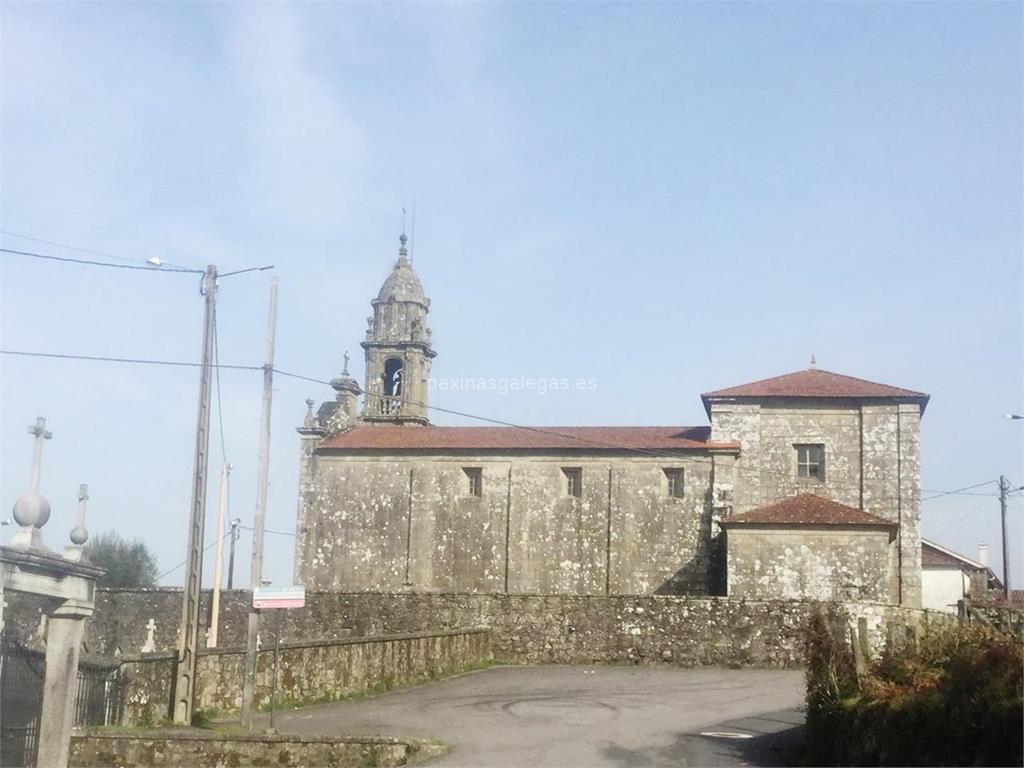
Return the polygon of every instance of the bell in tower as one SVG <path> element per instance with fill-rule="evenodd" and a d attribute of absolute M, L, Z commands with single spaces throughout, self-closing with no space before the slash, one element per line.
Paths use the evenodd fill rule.
<path fill-rule="evenodd" d="M 363 419 L 369 422 L 428 423 L 427 409 L 428 385 L 431 361 L 436 355 L 430 344 L 430 330 L 425 326 L 430 304 L 419 279 L 408 260 L 407 238 L 404 232 L 400 238 L 399 258 L 372 303 L 373 316 L 369 318 L 366 337 L 362 344 L 366 357 L 366 381 Z"/>

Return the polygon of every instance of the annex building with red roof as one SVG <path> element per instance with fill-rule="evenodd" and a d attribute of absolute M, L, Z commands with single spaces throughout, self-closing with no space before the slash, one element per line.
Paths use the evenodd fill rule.
<path fill-rule="evenodd" d="M 330 383 L 336 396 L 317 407 L 312 399 L 300 433 L 302 440 L 296 548 L 296 580 L 313 590 L 558 595 L 718 594 L 751 599 L 838 599 L 921 606 L 921 580 L 919 424 L 928 394 L 812 368 L 702 394 L 709 424 L 628 427 L 512 425 L 490 420 L 479 426 L 439 426 L 431 423 L 430 368 L 436 354 L 427 320 L 430 302 L 409 260 L 403 235 L 399 257 L 372 304 L 364 340 L 365 378 L 361 386 L 349 373 L 347 353 L 343 372 Z"/>

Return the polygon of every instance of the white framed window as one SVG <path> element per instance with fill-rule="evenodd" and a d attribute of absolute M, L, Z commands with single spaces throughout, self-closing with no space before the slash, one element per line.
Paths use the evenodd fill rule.
<path fill-rule="evenodd" d="M 825 448 L 823 444 L 795 444 L 797 477 L 818 480 L 825 480 Z"/>
<path fill-rule="evenodd" d="M 464 467 L 463 469 L 466 479 L 465 487 L 468 495 L 480 497 L 482 493 L 483 478 L 482 477 L 482 469 L 477 467 Z"/>
<path fill-rule="evenodd" d="M 664 472 L 667 480 L 667 495 L 671 498 L 683 498 L 684 494 L 684 470 L 681 468 L 664 468 Z"/>
<path fill-rule="evenodd" d="M 562 469 L 566 486 L 566 491 L 567 495 L 579 498 L 582 494 L 582 469 L 577 467 L 569 468 L 563 468 Z"/>

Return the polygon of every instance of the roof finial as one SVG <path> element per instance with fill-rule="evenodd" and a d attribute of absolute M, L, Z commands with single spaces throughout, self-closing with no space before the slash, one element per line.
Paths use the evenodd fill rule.
<path fill-rule="evenodd" d="M 88 539 L 88 533 L 85 527 L 86 502 L 89 500 L 88 487 L 87 483 L 81 483 L 78 498 L 78 504 L 76 525 L 70 533 L 70 539 L 74 545 L 83 546 Z"/>
<path fill-rule="evenodd" d="M 816 357 L 814 353 L 812 353 L 810 363 L 810 368 L 812 369 L 816 369 L 817 365 L 816 361 Z"/>
<path fill-rule="evenodd" d="M 400 249 L 399 247 L 400 262 L 406 259 L 408 254 L 406 245 L 408 241 L 408 238 L 406 234 L 406 209 L 403 204 L 402 211 L 402 231 L 400 237 Z"/>
<path fill-rule="evenodd" d="M 342 375 L 348 376 L 349 372 L 348 368 L 350 356 L 348 351 L 346 350 L 343 356 L 344 361 Z"/>
<path fill-rule="evenodd" d="M 415 240 L 416 218 L 416 202 L 414 198 L 413 205 L 411 225 L 410 248 L 410 264 L 414 261 L 415 249 Z"/>
<path fill-rule="evenodd" d="M 317 422 L 313 409 L 315 402 L 314 398 L 309 398 L 305 401 L 307 406 L 307 412 L 304 418 L 303 427 L 307 429 L 314 428 Z"/>

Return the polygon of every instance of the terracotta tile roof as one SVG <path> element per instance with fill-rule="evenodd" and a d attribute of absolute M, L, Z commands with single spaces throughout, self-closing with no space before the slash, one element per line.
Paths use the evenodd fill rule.
<path fill-rule="evenodd" d="M 976 561 L 928 541 L 922 540 L 922 567 L 953 567 L 962 569 L 979 570 L 988 568 Z"/>
<path fill-rule="evenodd" d="M 905 399 L 919 402 L 923 411 L 929 399 L 928 394 L 843 375 L 815 368 L 811 368 L 746 384 L 709 392 L 701 395 L 707 410 L 710 400 L 721 398 L 760 398 L 783 397 L 879 399 Z"/>
<path fill-rule="evenodd" d="M 653 427 L 495 427 L 359 425 L 347 431 L 322 441 L 318 449 L 361 450 L 554 450 L 577 449 L 597 451 L 638 449 L 649 450 L 704 450 L 710 448 L 738 448 L 738 443 L 713 443 L 709 441 L 710 427 L 657 426 Z"/>
<path fill-rule="evenodd" d="M 743 513 L 731 516 L 721 521 L 722 526 L 735 525 L 806 525 L 810 526 L 833 525 L 896 526 L 894 522 L 888 521 L 859 509 L 844 505 L 818 495 L 808 493 L 799 495 Z"/>

